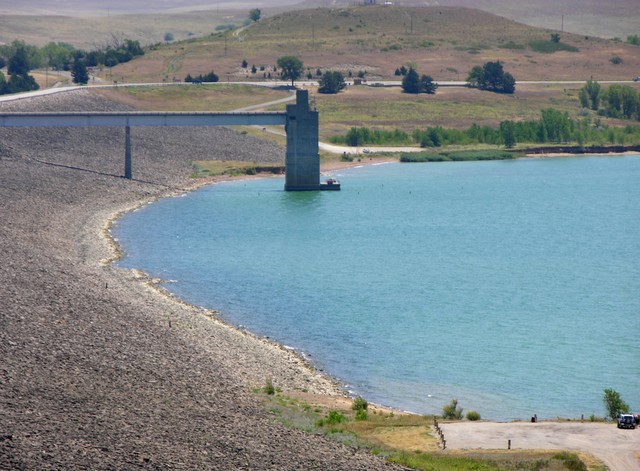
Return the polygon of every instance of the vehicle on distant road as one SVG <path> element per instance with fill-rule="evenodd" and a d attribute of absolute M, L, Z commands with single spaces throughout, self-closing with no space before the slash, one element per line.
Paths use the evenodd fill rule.
<path fill-rule="evenodd" d="M 618 418 L 617 425 L 618 429 L 623 428 L 635 429 L 635 419 L 633 415 L 631 414 L 621 414 Z"/>
<path fill-rule="evenodd" d="M 638 77 L 633 78 L 633 81 L 640 82 L 640 76 L 636 76 Z"/>

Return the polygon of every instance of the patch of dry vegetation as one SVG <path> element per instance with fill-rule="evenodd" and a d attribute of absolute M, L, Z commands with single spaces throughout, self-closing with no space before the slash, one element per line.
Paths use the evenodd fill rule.
<path fill-rule="evenodd" d="M 224 80 L 263 79 L 264 74 L 271 71 L 278 57 L 291 54 L 299 55 L 314 77 L 317 68 L 355 74 L 366 70 L 368 80 L 395 79 L 394 72 L 400 65 L 412 64 L 422 73 L 430 74 L 436 81 L 464 80 L 472 66 L 499 59 L 518 80 L 544 80 L 629 79 L 637 74 L 635 62 L 640 53 L 637 46 L 580 35 L 561 33 L 562 43 L 577 48 L 578 52 L 563 51 L 550 54 L 536 52 L 529 46 L 532 41 L 550 41 L 551 31 L 532 27 L 478 10 L 444 7 L 379 7 L 362 8 L 324 8 L 294 11 L 267 18 L 244 30 L 225 34 L 213 34 L 206 37 L 163 46 L 132 62 L 114 67 L 114 73 L 127 79 L 156 81 L 160 78 L 205 73 L 213 69 Z M 617 55 L 624 60 L 620 65 L 611 64 L 610 58 Z M 252 64 L 266 69 L 253 75 L 250 70 Z M 249 69 L 240 67 L 243 60 L 248 61 Z"/>
<path fill-rule="evenodd" d="M 535 469 L 558 471 L 568 468 L 566 462 L 571 461 L 571 465 L 586 466 L 572 469 L 605 470 L 603 463 L 587 453 L 568 453 L 556 450 L 442 450 L 433 430 L 433 417 L 417 415 L 370 405 L 366 419 L 358 420 L 353 406 L 355 402 L 340 396 L 329 397 L 299 392 L 288 394 L 260 394 L 271 413 L 285 424 L 316 434 L 323 434 L 335 440 L 359 447 L 368 449 L 393 461 L 416 469 L 439 470 L 471 469 L 486 470 Z"/>

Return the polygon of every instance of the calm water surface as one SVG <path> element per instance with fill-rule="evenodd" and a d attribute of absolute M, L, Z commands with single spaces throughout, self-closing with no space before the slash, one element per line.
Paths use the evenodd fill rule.
<path fill-rule="evenodd" d="M 140 268 L 167 281 L 167 289 L 192 303 L 218 309 L 231 322 L 296 348 L 321 368 L 345 382 L 348 389 L 378 403 L 422 413 L 437 413 L 455 397 L 465 410 L 478 410 L 485 419 L 603 415 L 602 390 L 614 387 L 636 411 L 640 406 L 640 155 L 487 162 L 376 165 L 339 172 L 342 192 L 284 193 L 282 178 L 219 184 L 180 197 L 164 200 L 123 217 L 114 231 L 128 255 L 121 265 Z"/>

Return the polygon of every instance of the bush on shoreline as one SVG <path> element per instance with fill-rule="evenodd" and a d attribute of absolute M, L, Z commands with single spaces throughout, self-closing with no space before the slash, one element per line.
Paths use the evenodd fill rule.
<path fill-rule="evenodd" d="M 472 421 L 476 421 L 481 419 L 481 414 L 476 411 L 469 411 L 466 415 L 467 420 Z"/>
<path fill-rule="evenodd" d="M 463 416 L 463 408 L 458 408 L 458 399 L 453 399 L 450 404 L 444 406 L 442 410 L 442 418 L 445 419 L 461 420 Z"/>
<path fill-rule="evenodd" d="M 559 111 L 553 108 L 548 108 L 541 111 L 541 116 L 538 120 L 520 121 L 504 120 L 497 127 L 480 126 L 475 123 L 463 130 L 437 126 L 414 130 L 410 134 L 398 129 L 392 131 L 374 130 L 364 127 L 353 128 L 345 135 L 331 137 L 330 142 L 338 144 L 345 144 L 353 146 L 374 145 L 419 145 L 425 148 L 437 148 L 454 145 L 459 146 L 489 145 L 513 147 L 517 144 L 572 144 L 581 146 L 598 145 L 627 145 L 640 144 L 640 125 L 629 125 L 622 127 L 609 126 L 603 123 L 599 117 L 591 117 L 588 112 L 578 119 L 571 118 L 568 113 Z M 625 116 L 625 111 L 615 110 L 608 115 L 615 117 Z M 623 94 L 623 89 L 614 87 L 613 91 L 619 91 L 618 95 L 611 92 L 606 96 L 616 96 Z M 628 107 L 627 114 L 631 113 L 632 107 Z"/>
<path fill-rule="evenodd" d="M 400 157 L 400 162 L 409 163 L 439 162 L 452 161 L 468 161 L 491 160 L 507 160 L 516 158 L 520 154 L 494 149 L 489 149 L 485 150 L 476 150 L 449 152 L 441 152 L 437 153 L 433 152 L 403 153 Z"/>

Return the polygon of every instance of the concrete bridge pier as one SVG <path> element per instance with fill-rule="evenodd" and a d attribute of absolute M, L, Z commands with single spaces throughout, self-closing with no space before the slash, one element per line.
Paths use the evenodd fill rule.
<path fill-rule="evenodd" d="M 318 112 L 309 108 L 308 90 L 298 90 L 296 94 L 296 104 L 286 106 L 286 120 L 285 129 L 287 137 L 287 143 L 285 167 L 285 191 L 292 191 L 321 190 L 320 179 L 319 140 L 319 123 Z"/>
<path fill-rule="evenodd" d="M 131 132 L 129 124 L 127 120 L 127 124 L 125 127 L 125 165 L 124 178 L 128 179 L 132 179 L 132 163 L 131 140 Z"/>

